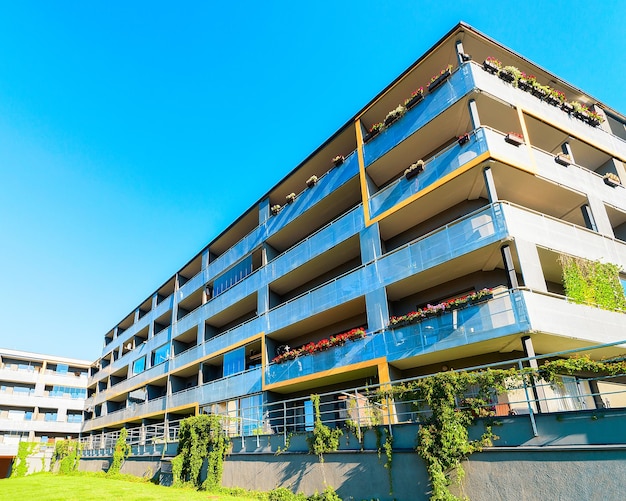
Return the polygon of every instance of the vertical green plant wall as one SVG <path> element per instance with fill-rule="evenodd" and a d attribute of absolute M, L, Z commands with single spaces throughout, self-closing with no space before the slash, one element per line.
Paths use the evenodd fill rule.
<path fill-rule="evenodd" d="M 177 454 L 172 461 L 173 481 L 176 486 L 188 483 L 196 487 L 203 487 L 210 490 L 220 486 L 223 472 L 223 462 L 228 450 L 230 442 L 222 424 L 222 417 L 215 415 L 201 415 L 187 418 L 181 421 Z M 201 482 L 201 471 L 205 458 L 207 462 L 207 477 L 204 483 Z"/>
<path fill-rule="evenodd" d="M 77 441 L 69 440 L 60 440 L 55 443 L 55 449 L 50 462 L 50 471 L 53 471 L 57 462 L 60 462 L 59 469 L 59 473 L 63 474 L 67 474 L 77 470 L 81 454 L 81 445 Z"/>
<path fill-rule="evenodd" d="M 614 264 L 588 260 L 561 254 L 557 260 L 562 268 L 563 285 L 567 296 L 573 301 L 580 304 L 588 304 L 595 305 L 601 308 L 611 310 L 626 310 L 626 298 L 619 277 L 619 267 Z"/>
<path fill-rule="evenodd" d="M 120 472 L 121 467 L 123 463 L 130 454 L 131 450 L 131 446 L 125 442 L 129 433 L 126 428 L 121 428 L 119 436 L 114 447 L 113 460 L 106 475 L 114 475 Z"/>
<path fill-rule="evenodd" d="M 14 461 L 11 474 L 11 477 L 21 477 L 25 476 L 28 472 L 28 458 L 36 449 L 39 443 L 33 442 L 23 442 L 19 442 L 17 455 Z"/>
<path fill-rule="evenodd" d="M 307 441 L 310 453 L 317 454 L 321 463 L 324 462 L 323 454 L 336 451 L 339 446 L 339 440 L 343 433 L 341 429 L 332 429 L 322 422 L 320 410 L 320 396 L 315 394 L 310 396 L 313 404 L 315 417 L 313 432 L 307 437 Z"/>

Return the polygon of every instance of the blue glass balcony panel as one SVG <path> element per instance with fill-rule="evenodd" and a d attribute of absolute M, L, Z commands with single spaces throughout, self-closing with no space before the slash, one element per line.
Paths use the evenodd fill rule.
<path fill-rule="evenodd" d="M 343 346 L 338 347 L 278 364 L 272 364 L 267 367 L 265 377 L 266 384 L 273 384 L 304 376 L 308 376 L 321 372 L 386 356 L 390 362 L 428 352 L 446 349 L 528 330 L 529 326 L 528 318 L 522 294 L 518 291 L 505 293 L 486 302 L 424 320 L 416 324 L 387 330 L 382 333 L 368 336 L 364 339 L 353 342 L 348 342 Z"/>
<path fill-rule="evenodd" d="M 260 392 L 262 389 L 262 373 L 261 366 L 236 375 L 231 376 L 207 383 L 198 388 L 197 399 L 200 405 L 222 401 L 242 396 Z"/>
<path fill-rule="evenodd" d="M 270 217 L 264 224 L 256 228 L 226 252 L 209 264 L 207 278 L 216 276 L 261 245 L 265 240 L 336 190 L 358 174 L 358 157 L 354 151 L 345 160 L 341 166 L 333 169 L 320 178 L 319 182 L 312 188 L 304 190 L 293 203 L 287 205 L 275 216 Z"/>
<path fill-rule="evenodd" d="M 426 95 L 423 101 L 407 112 L 402 118 L 364 145 L 364 162 L 366 167 L 389 151 L 399 143 L 407 138 L 446 109 L 452 104 L 460 99 L 474 88 L 474 81 L 468 64 L 464 64 L 456 71 L 438 88 L 432 93 Z"/>
<path fill-rule="evenodd" d="M 291 222 L 342 186 L 348 181 L 359 174 L 358 160 L 356 152 L 352 152 L 345 160 L 341 166 L 331 169 L 327 174 L 323 176 L 315 186 L 300 193 L 293 203 L 285 205 L 277 215 L 269 218 L 264 226 L 263 238 L 265 239 L 272 235 Z"/>
<path fill-rule="evenodd" d="M 518 291 L 502 294 L 489 301 L 458 310 L 447 312 L 440 316 L 429 318 L 415 324 L 388 330 L 381 334 L 384 339 L 388 360 L 392 361 L 419 355 L 424 353 L 442 350 L 495 338 L 519 332 L 523 332 L 529 330 L 529 322 L 522 294 Z"/>
<path fill-rule="evenodd" d="M 326 351 L 316 353 L 312 355 L 302 356 L 295 359 L 278 364 L 271 364 L 266 368 L 265 383 L 269 385 L 304 376 L 308 376 L 320 372 L 370 360 L 376 358 L 380 349 L 377 336 L 369 336 L 363 339 L 355 341 L 349 341 L 343 346 L 333 347 Z"/>
<path fill-rule="evenodd" d="M 470 142 L 462 146 L 455 144 L 427 162 L 424 171 L 409 181 L 402 177 L 381 190 L 370 197 L 370 214 L 373 218 L 390 209 L 400 202 L 424 189 L 488 150 L 483 130 L 479 128 L 471 137 Z"/>
<path fill-rule="evenodd" d="M 364 220 L 362 206 L 359 206 L 349 212 L 299 243 L 270 262 L 266 267 L 266 280 L 272 281 L 304 264 L 313 258 L 331 249 L 338 244 L 355 235 L 364 228 Z"/>

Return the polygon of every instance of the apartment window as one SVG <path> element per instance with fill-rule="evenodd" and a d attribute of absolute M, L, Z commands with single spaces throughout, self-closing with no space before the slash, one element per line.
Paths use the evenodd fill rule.
<path fill-rule="evenodd" d="M 44 417 L 44 421 L 49 422 L 56 422 L 57 420 L 57 412 L 55 411 L 51 411 L 53 412 L 47 411 L 49 412 L 45 412 Z"/>
<path fill-rule="evenodd" d="M 80 388 L 62 386 L 54 385 L 49 391 L 49 396 L 54 397 L 73 398 L 77 399 L 86 397 L 86 389 Z"/>
<path fill-rule="evenodd" d="M 145 369 L 146 357 L 144 356 L 133 362 L 132 370 L 133 374 L 138 374 L 144 371 Z"/>
<path fill-rule="evenodd" d="M 68 413 L 67 418 L 67 422 L 70 423 L 81 423 L 82 421 L 82 414 L 80 413 Z"/>
<path fill-rule="evenodd" d="M 169 355 L 169 344 L 166 344 L 156 349 L 152 352 L 152 356 L 151 365 L 154 366 L 164 362 L 168 359 Z"/>
<path fill-rule="evenodd" d="M 224 354 L 223 377 L 239 373 L 245 370 L 245 347 L 241 347 Z"/>
<path fill-rule="evenodd" d="M 67 374 L 69 369 L 69 366 L 66 364 L 57 364 L 56 368 L 56 372 L 60 374 Z"/>

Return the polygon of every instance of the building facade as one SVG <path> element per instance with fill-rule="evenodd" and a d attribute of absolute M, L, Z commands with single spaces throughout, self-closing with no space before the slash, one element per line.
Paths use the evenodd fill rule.
<path fill-rule="evenodd" d="M 141 436 L 142 430 L 205 411 L 236 416 L 233 433 L 247 435 L 309 429 L 313 418 L 308 395 L 379 384 L 453 368 L 468 367 L 623 340 L 626 318 L 622 313 L 574 303 L 564 296 L 562 256 L 607 262 L 626 270 L 626 192 L 620 181 L 626 179 L 626 118 L 566 82 L 464 24 L 459 24 L 315 151 L 104 336 L 104 348 L 89 377 L 83 437 L 91 441 L 124 427 Z M 603 357 L 622 350 L 616 346 L 600 352 Z M 281 419 L 274 418 L 270 409 L 281 407 Z M 337 401 L 337 415 L 348 411 Z"/>
<path fill-rule="evenodd" d="M 0 478 L 4 478 L 13 459 L 17 453 L 19 441 L 38 442 L 45 446 L 53 444 L 56 439 L 77 438 L 82 424 L 90 361 L 67 358 L 6 349 L 0 349 Z"/>

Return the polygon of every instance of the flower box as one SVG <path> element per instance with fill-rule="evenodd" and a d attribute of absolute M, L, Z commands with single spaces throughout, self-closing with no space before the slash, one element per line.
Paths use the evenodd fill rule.
<path fill-rule="evenodd" d="M 532 80 L 525 79 L 521 77 L 518 81 L 518 88 L 524 91 L 528 92 L 532 92 L 534 86 Z"/>
<path fill-rule="evenodd" d="M 603 176 L 603 182 L 609 186 L 614 187 L 621 185 L 621 183 L 620 179 L 616 174 L 612 173 L 608 173 Z"/>
<path fill-rule="evenodd" d="M 462 146 L 470 141 L 470 137 L 468 133 L 466 133 L 458 137 L 458 141 L 457 139 L 459 145 Z"/>
<path fill-rule="evenodd" d="M 318 181 L 318 180 L 317 176 L 314 175 L 307 179 L 306 183 L 307 187 L 312 188 Z"/>
<path fill-rule="evenodd" d="M 379 134 L 380 130 L 374 130 L 367 133 L 366 134 L 363 139 L 365 143 L 369 142 L 371 140 L 376 136 Z"/>
<path fill-rule="evenodd" d="M 500 70 L 498 74 L 499 78 L 506 82 L 511 83 L 515 80 L 515 76 L 510 71 L 503 69 L 501 70 Z"/>
<path fill-rule="evenodd" d="M 345 160 L 344 156 L 340 155 L 338 155 L 332 159 L 332 162 L 335 167 L 337 167 L 343 164 Z"/>
<path fill-rule="evenodd" d="M 291 193 L 286 196 L 286 203 L 289 204 L 294 202 L 296 197 L 295 193 Z"/>
<path fill-rule="evenodd" d="M 410 98 L 405 101 L 404 105 L 408 111 L 411 109 L 424 99 L 423 89 L 422 91 L 417 91 L 413 93 L 413 94 Z"/>
<path fill-rule="evenodd" d="M 518 134 L 514 133 L 508 133 L 505 137 L 506 142 L 515 146 L 519 146 L 525 143 L 523 137 Z"/>
<path fill-rule="evenodd" d="M 569 155 L 564 153 L 560 153 L 555 156 L 555 162 L 559 164 L 564 166 L 568 166 L 571 165 L 571 159 Z"/>
<path fill-rule="evenodd" d="M 561 105 L 561 109 L 565 112 L 569 114 L 571 114 L 573 111 L 573 107 L 571 104 L 567 102 L 563 102 Z"/>
<path fill-rule="evenodd" d="M 413 164 L 408 168 L 405 170 L 404 175 L 407 180 L 409 180 L 415 177 L 424 170 L 424 164 L 423 160 L 419 160 Z"/>
<path fill-rule="evenodd" d="M 553 106 L 560 106 L 561 102 L 559 99 L 551 95 L 547 95 L 544 100 L 549 104 Z"/>
<path fill-rule="evenodd" d="M 399 105 L 398 107 L 388 113 L 383 123 L 387 127 L 389 126 L 398 120 L 406 113 L 406 109 L 404 105 Z"/>
<path fill-rule="evenodd" d="M 271 207 L 271 211 L 272 215 L 276 215 L 280 212 L 281 208 L 281 206 L 279 205 L 274 205 Z"/>
<path fill-rule="evenodd" d="M 488 59 L 483 62 L 483 69 L 488 72 L 495 75 L 499 72 L 499 66 L 491 60 Z"/>
<path fill-rule="evenodd" d="M 446 81 L 450 77 L 451 73 L 451 66 L 441 71 L 441 72 L 437 77 L 433 77 L 428 85 L 428 93 L 432 92 Z"/>

